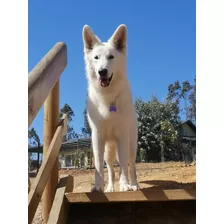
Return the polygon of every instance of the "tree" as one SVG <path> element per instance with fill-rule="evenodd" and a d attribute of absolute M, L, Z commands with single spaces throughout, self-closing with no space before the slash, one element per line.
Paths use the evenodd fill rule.
<path fill-rule="evenodd" d="M 40 139 L 37 133 L 36 134 L 36 130 L 33 128 L 29 130 L 28 129 L 28 134 L 29 144 L 30 146 L 37 145 L 38 145 L 39 148 L 40 144 Z"/>
<path fill-rule="evenodd" d="M 64 105 L 60 110 L 59 118 L 62 118 L 63 114 L 67 114 L 68 118 L 68 121 L 71 122 L 72 121 L 72 117 L 76 116 L 75 115 L 71 107 L 66 103 Z"/>
<path fill-rule="evenodd" d="M 192 122 L 196 123 L 196 76 L 194 79 L 194 83 L 191 87 L 191 91 L 188 98 L 190 105 L 190 107 L 188 109 L 188 113 L 187 115 L 190 120 L 192 120 Z"/>
<path fill-rule="evenodd" d="M 61 119 L 63 115 L 63 114 L 67 114 L 68 118 L 67 130 L 67 134 L 64 137 L 64 141 L 67 141 L 74 138 L 78 138 L 79 137 L 77 133 L 74 130 L 71 124 L 72 120 L 75 115 L 71 107 L 66 103 L 61 109 L 60 111 L 59 118 Z"/>
<path fill-rule="evenodd" d="M 137 115 L 138 127 L 138 158 L 145 156 L 145 161 L 153 160 L 156 161 L 163 161 L 166 159 L 172 159 L 172 151 L 169 146 L 174 143 L 177 139 L 178 135 L 177 131 L 179 124 L 179 110 L 176 104 L 169 101 L 163 103 L 158 100 L 156 96 L 152 96 L 151 100 L 145 102 L 138 98 L 135 103 Z"/>
<path fill-rule="evenodd" d="M 92 136 L 91 135 L 91 129 L 89 125 L 89 123 L 87 117 L 87 110 L 86 107 L 83 113 L 84 115 L 84 127 L 82 129 L 82 134 L 86 137 Z"/>
<path fill-rule="evenodd" d="M 183 100 L 184 104 L 184 109 L 179 110 L 184 114 L 186 119 L 188 119 L 192 120 L 192 122 L 196 123 L 196 76 L 194 79 L 194 84 L 190 85 L 189 81 L 183 81 L 181 85 L 180 85 L 179 81 L 175 81 L 174 84 L 170 84 L 168 87 L 168 91 L 167 100 L 168 100 L 174 103 L 179 107 L 180 107 L 180 104 Z"/>
<path fill-rule="evenodd" d="M 39 148 L 41 144 L 40 141 L 40 139 L 34 128 L 33 128 L 29 130 L 28 131 L 28 147 L 32 146 L 36 146 L 37 144 L 38 148 Z M 30 168 L 32 163 L 33 158 L 32 155 L 33 157 L 32 153 L 28 153 L 28 163 Z M 39 168 L 39 163 L 37 166 L 37 173 Z M 38 164 L 39 162 L 39 152 L 38 154 Z"/>

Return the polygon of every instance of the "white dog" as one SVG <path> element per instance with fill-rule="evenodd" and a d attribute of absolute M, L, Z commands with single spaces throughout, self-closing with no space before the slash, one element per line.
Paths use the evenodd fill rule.
<path fill-rule="evenodd" d="M 137 125 L 135 108 L 132 101 L 132 97 L 130 88 L 126 73 L 127 30 L 125 25 L 120 25 L 109 40 L 105 43 L 100 41 L 94 34 L 89 26 L 85 25 L 83 29 L 84 52 L 88 84 L 87 115 L 92 132 L 92 142 L 95 164 L 95 184 L 91 191 L 104 191 L 104 159 L 108 168 L 108 183 L 107 192 L 114 192 L 114 176 L 113 163 L 118 160 L 120 168 L 120 191 L 138 190 L 139 186 L 137 182 L 135 162 L 136 158 L 137 144 Z M 130 185 L 128 182 L 128 164 L 130 173 Z"/>

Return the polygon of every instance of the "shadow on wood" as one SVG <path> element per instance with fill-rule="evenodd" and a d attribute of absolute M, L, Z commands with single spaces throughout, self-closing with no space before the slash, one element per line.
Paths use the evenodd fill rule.
<path fill-rule="evenodd" d="M 142 183 L 146 184 L 151 185 L 150 187 L 146 188 L 142 188 L 144 189 L 148 189 L 148 188 L 153 189 L 184 189 L 194 188 L 195 190 L 196 186 L 196 182 L 188 183 L 181 183 L 176 181 L 164 180 L 149 180 L 145 181 L 141 181 L 138 183 Z"/>
<path fill-rule="evenodd" d="M 164 201 L 191 200 L 196 200 L 196 190 L 194 189 L 179 189 L 171 190 L 149 189 L 142 189 L 144 190 L 136 191 L 122 192 L 100 193 L 95 192 L 89 193 L 69 193 L 65 194 L 65 195 L 67 199 L 70 203 L 97 203 L 118 202 L 127 202 L 148 201 L 146 202 L 153 201 Z"/>

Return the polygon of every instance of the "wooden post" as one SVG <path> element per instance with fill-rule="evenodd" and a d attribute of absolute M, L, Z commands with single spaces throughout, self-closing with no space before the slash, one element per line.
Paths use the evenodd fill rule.
<path fill-rule="evenodd" d="M 58 80 L 45 102 L 44 105 L 44 139 L 43 152 L 43 156 L 44 158 L 46 154 L 56 129 L 59 122 L 59 109 L 60 111 L 59 104 L 59 80 Z M 53 168 L 47 184 L 43 193 L 42 199 L 43 211 L 43 218 L 45 222 L 46 223 L 47 223 L 49 215 L 55 194 L 57 185 L 58 183 L 58 156 L 53 167 Z"/>
<path fill-rule="evenodd" d="M 48 220 L 48 224 L 60 224 L 67 223 L 68 216 L 70 207 L 68 202 L 65 197 L 65 194 L 66 192 L 71 193 L 73 190 L 73 177 L 71 176 L 67 176 L 60 178 L 60 179 L 55 196 L 54 202 L 51 209 L 50 216 Z"/>
<path fill-rule="evenodd" d="M 36 175 L 38 173 L 40 165 L 39 166 L 40 155 L 39 151 L 38 151 L 37 158 L 37 171 Z M 38 141 L 38 150 L 40 149 L 40 143 Z"/>
<path fill-rule="evenodd" d="M 165 162 L 164 151 L 164 144 L 162 143 L 160 144 L 161 150 L 161 162 Z"/>
<path fill-rule="evenodd" d="M 180 142 L 181 140 L 180 145 L 180 149 L 182 157 L 183 162 L 187 163 L 186 162 L 185 157 L 183 150 L 183 141 L 181 137 L 181 139 Z"/>
<path fill-rule="evenodd" d="M 90 167 L 92 170 L 93 166 L 93 153 L 91 148 L 90 155 Z"/>
<path fill-rule="evenodd" d="M 191 150 L 192 160 L 191 162 L 194 162 L 194 148 L 192 146 L 192 137 L 190 137 L 190 146 Z"/>
<path fill-rule="evenodd" d="M 29 172 L 28 175 L 28 194 L 31 188 L 31 182 L 29 176 Z"/>
<path fill-rule="evenodd" d="M 45 189 L 47 183 L 51 174 L 60 150 L 63 138 L 67 131 L 67 124 L 68 116 L 64 114 L 56 130 L 53 138 L 48 149 L 47 153 L 45 154 L 45 158 L 41 166 L 34 183 L 32 185 L 29 193 L 28 202 L 28 214 L 29 212 L 28 220 L 28 224 L 31 224 L 42 195 Z"/>
<path fill-rule="evenodd" d="M 37 168 L 36 175 L 38 173 L 39 169 L 39 151 L 37 154 Z"/>

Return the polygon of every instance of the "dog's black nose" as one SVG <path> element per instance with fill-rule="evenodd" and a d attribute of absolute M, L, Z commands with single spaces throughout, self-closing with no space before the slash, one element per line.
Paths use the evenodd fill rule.
<path fill-rule="evenodd" d="M 107 75 L 108 71 L 107 69 L 102 69 L 98 71 L 98 72 L 101 77 L 105 77 Z"/>

